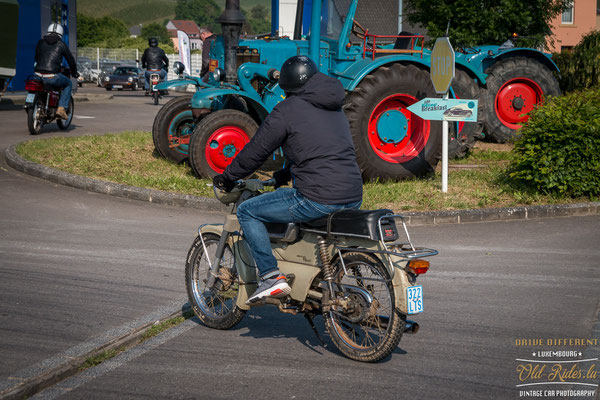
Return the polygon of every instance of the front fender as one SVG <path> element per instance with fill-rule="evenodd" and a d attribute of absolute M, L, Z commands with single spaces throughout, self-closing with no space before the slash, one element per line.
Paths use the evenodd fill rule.
<path fill-rule="evenodd" d="M 253 260 L 253 258 L 248 247 L 239 237 L 235 237 L 235 235 L 230 235 L 228 239 L 228 244 L 231 250 L 236 249 L 235 256 L 235 263 L 240 279 L 244 282 L 254 282 L 258 280 L 256 269 L 254 268 L 250 268 L 246 265 L 245 260 Z M 256 289 L 256 284 L 249 284 L 239 285 L 239 289 L 236 304 L 238 307 L 244 310 L 249 310 L 250 308 L 246 303 L 247 299 L 253 294 Z M 223 225 L 219 224 L 208 224 L 203 226 L 199 229 L 201 234 L 208 233 L 212 233 L 219 236 L 223 235 Z"/>
<path fill-rule="evenodd" d="M 159 90 L 167 90 L 174 87 L 193 85 L 199 88 L 204 87 L 208 87 L 209 85 L 199 80 L 195 79 L 191 77 L 186 78 L 173 80 L 161 82 L 155 87 Z"/>
<path fill-rule="evenodd" d="M 249 107 L 251 107 L 257 114 L 261 121 L 264 120 L 269 113 L 269 111 L 257 94 L 253 94 L 229 88 L 205 88 L 197 91 L 193 96 L 191 102 L 191 107 L 194 109 L 204 109 L 219 110 L 223 108 L 225 97 L 231 95 L 237 96 L 245 100 Z"/>

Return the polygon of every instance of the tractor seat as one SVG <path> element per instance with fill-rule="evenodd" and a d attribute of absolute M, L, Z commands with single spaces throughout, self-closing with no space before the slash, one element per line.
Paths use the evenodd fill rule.
<path fill-rule="evenodd" d="M 379 235 L 378 222 L 381 217 L 387 215 L 393 215 L 392 211 L 388 209 L 368 210 L 345 209 L 333 213 L 326 217 L 311 221 L 299 224 L 301 229 L 323 232 L 325 234 L 347 234 L 356 235 L 369 238 L 373 240 L 379 240 Z M 394 220 L 390 218 L 382 220 L 382 227 L 385 241 L 392 241 L 397 239 L 398 235 Z"/>

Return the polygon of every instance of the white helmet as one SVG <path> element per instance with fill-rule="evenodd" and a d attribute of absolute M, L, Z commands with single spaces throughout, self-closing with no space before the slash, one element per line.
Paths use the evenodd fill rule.
<path fill-rule="evenodd" d="M 63 35 L 64 30 L 62 25 L 57 23 L 53 23 L 49 25 L 47 32 L 49 34 L 53 33 L 58 34 L 61 38 Z"/>

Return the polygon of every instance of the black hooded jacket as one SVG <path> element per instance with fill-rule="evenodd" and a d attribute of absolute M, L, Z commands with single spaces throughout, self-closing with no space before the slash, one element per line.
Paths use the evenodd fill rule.
<path fill-rule="evenodd" d="M 168 69 L 169 64 L 169 60 L 164 51 L 164 50 L 159 47 L 148 47 L 144 52 L 141 59 L 142 63 L 142 68 L 151 70 Z"/>
<path fill-rule="evenodd" d="M 35 53 L 35 59 L 36 63 L 35 70 L 37 72 L 48 74 L 55 74 L 59 72 L 62 64 L 63 57 L 67 60 L 72 76 L 76 76 L 77 70 L 77 65 L 73 56 L 69 49 L 58 34 L 48 34 L 38 41 Z"/>
<path fill-rule="evenodd" d="M 336 79 L 318 72 L 295 94 L 277 105 L 261 125 L 252 139 L 240 152 L 224 172 L 225 179 L 234 180 L 240 179 L 257 170 L 273 152 L 281 146 L 285 156 L 290 161 L 294 186 L 302 195 L 314 201 L 324 204 L 344 204 L 362 200 L 362 182 L 361 173 L 357 162 L 348 122 L 342 108 L 345 93 L 342 84 Z"/>

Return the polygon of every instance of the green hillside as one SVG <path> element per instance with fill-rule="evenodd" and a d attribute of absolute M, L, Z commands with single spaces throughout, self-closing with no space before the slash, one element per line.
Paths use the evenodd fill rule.
<path fill-rule="evenodd" d="M 139 24 L 145 24 L 153 22 L 161 22 L 167 19 L 171 19 L 175 17 L 175 7 L 178 0 L 105 0 L 101 1 L 95 0 L 77 0 L 77 6 L 78 12 L 89 16 L 96 17 L 109 16 L 121 19 L 127 26 L 131 26 Z M 249 10 L 256 5 L 260 4 L 270 9 L 271 0 L 240 0 L 241 6 L 244 10 Z M 225 0 L 215 0 L 224 8 L 225 4 Z"/>

